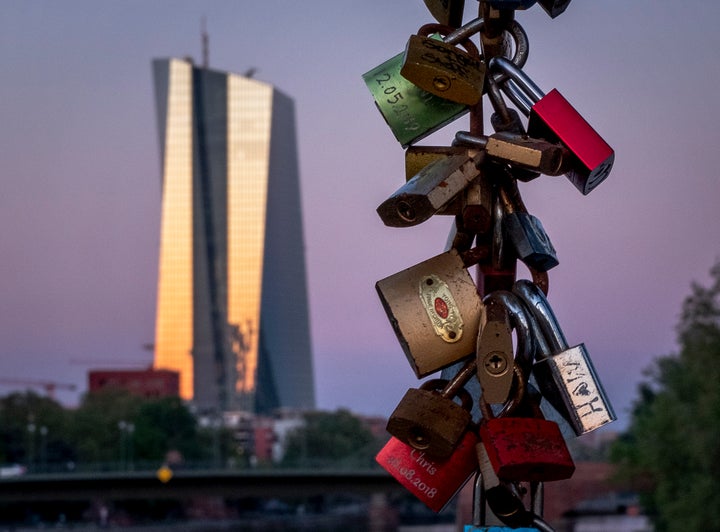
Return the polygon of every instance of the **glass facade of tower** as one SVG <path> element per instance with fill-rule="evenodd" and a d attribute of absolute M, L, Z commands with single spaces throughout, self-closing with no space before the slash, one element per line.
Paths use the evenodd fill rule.
<path fill-rule="evenodd" d="M 280 407 L 314 408 L 314 395 L 293 101 L 268 84 L 241 76 L 194 66 L 186 60 L 164 59 L 153 61 L 162 164 L 162 210 L 155 348 L 155 367 L 180 371 L 181 397 L 193 401 L 201 411 L 243 410 L 261 413 Z"/>

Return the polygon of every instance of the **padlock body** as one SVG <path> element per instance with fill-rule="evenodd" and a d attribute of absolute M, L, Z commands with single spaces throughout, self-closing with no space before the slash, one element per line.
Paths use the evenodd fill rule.
<path fill-rule="evenodd" d="M 502 480 L 515 481 L 552 481 L 570 478 L 575 470 L 575 466 L 564 439 L 557 424 L 551 421 L 535 418 L 515 418 L 505 417 L 485 420 L 481 423 L 479 432 L 480 438 L 485 448 L 496 475 Z"/>
<path fill-rule="evenodd" d="M 428 458 L 426 454 L 403 443 L 395 438 L 391 438 L 376 457 L 377 463 L 387 471 L 410 492 L 433 511 L 440 512 L 453 498 L 479 467 L 475 450 L 477 438 L 473 431 L 467 431 L 451 457 L 445 460 L 435 460 Z"/>
<path fill-rule="evenodd" d="M 476 105 L 482 96 L 486 66 L 478 57 L 474 57 L 454 45 L 429 37 L 417 35 L 412 35 L 407 43 L 402 66 L 400 71 L 402 76 L 418 87 L 437 96 L 460 104 L 471 105 Z"/>
<path fill-rule="evenodd" d="M 418 174 L 408 181 L 377 208 L 378 214 L 386 225 L 392 227 L 404 227 L 413 226 L 423 222 L 448 205 L 479 173 L 476 162 L 470 153 L 477 153 L 473 151 L 437 159 L 421 170 Z"/>
<path fill-rule="evenodd" d="M 540 172 L 546 175 L 562 175 L 566 170 L 564 162 L 564 157 L 567 153 L 562 145 L 522 135 L 513 134 L 508 132 L 502 132 L 491 135 L 488 139 L 486 149 L 488 156 L 531 171 Z"/>
<path fill-rule="evenodd" d="M 561 142 L 570 150 L 568 178 L 582 194 L 587 194 L 608 177 L 614 161 L 614 151 L 592 127 L 570 104 L 557 90 L 553 89 L 531 107 L 528 125 L 528 135 L 532 137 L 543 138 L 552 142 Z"/>
<path fill-rule="evenodd" d="M 388 433 L 414 448 L 425 452 L 428 456 L 438 459 L 445 459 L 452 455 L 455 448 L 461 440 L 471 420 L 470 411 L 449 398 L 445 398 L 437 392 L 423 389 L 409 389 L 389 418 L 386 426 Z"/>
<path fill-rule="evenodd" d="M 541 222 L 537 217 L 525 212 L 505 213 L 502 221 L 505 234 L 512 244 L 519 259 L 529 266 L 541 272 L 545 272 L 559 264 L 556 251 L 543 227 Z"/>
<path fill-rule="evenodd" d="M 596 372 L 585 346 L 581 344 L 554 355 L 541 359 L 533 365 L 533 372 L 542 393 L 547 399 L 570 424 L 577 435 L 585 434 L 615 420 L 616 416 Z"/>
<path fill-rule="evenodd" d="M 371 93 L 379 110 L 398 142 L 405 147 L 436 131 L 464 114 L 468 111 L 468 106 L 441 98 L 421 89 L 400 75 L 404 51 L 366 73 L 362 77 Z"/>
<path fill-rule="evenodd" d="M 376 282 L 376 289 L 396 335 L 413 370 L 419 379 L 474 353 L 476 339 L 478 332 L 482 302 L 472 279 L 457 251 L 451 250 Z"/>

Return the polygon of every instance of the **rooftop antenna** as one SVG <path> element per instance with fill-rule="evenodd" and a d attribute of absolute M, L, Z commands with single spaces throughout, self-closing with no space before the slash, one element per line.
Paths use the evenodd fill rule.
<path fill-rule="evenodd" d="M 202 52 L 202 65 L 206 70 L 209 66 L 209 40 L 207 31 L 206 26 L 206 18 L 207 17 L 203 16 L 201 26 Z"/>

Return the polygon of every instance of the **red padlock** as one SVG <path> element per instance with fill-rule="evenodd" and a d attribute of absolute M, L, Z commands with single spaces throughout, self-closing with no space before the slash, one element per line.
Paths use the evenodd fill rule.
<path fill-rule="evenodd" d="M 477 436 L 473 430 L 468 430 L 450 457 L 442 461 L 430 459 L 424 452 L 409 446 L 392 437 L 376 457 L 376 461 L 409 491 L 429 508 L 436 512 L 440 512 L 478 469 L 478 463 L 475 447 L 478 441 Z"/>
<path fill-rule="evenodd" d="M 574 472 L 575 466 L 559 427 L 557 423 L 537 417 L 495 417 L 489 405 L 480 397 L 480 405 L 483 416 L 480 424 L 479 435 L 495 472 L 500 480 L 513 481 L 537 481 L 541 482 L 559 480 L 570 478 Z"/>
<path fill-rule="evenodd" d="M 493 57 L 490 61 L 489 66 L 492 72 L 501 73 L 509 78 L 501 85 L 504 92 L 529 116 L 528 135 L 535 138 L 542 138 L 551 142 L 560 142 L 568 148 L 571 154 L 570 171 L 565 175 L 582 194 L 586 195 L 608 177 L 614 161 L 614 151 L 605 141 L 556 89 L 545 95 L 533 81 L 519 68 L 502 57 Z"/>

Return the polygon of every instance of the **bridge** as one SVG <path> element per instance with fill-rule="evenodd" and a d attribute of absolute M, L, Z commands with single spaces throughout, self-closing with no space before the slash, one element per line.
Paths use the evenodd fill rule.
<path fill-rule="evenodd" d="M 157 471 L 98 473 L 37 474 L 13 477 L 0 480 L 0 502 L 16 502 L 90 500 L 97 498 L 108 500 L 149 499 L 182 499 L 197 496 L 218 496 L 226 498 L 265 497 L 302 497 L 340 493 L 370 494 L 375 493 L 406 493 L 405 489 L 385 471 L 375 470 L 354 471 L 350 470 L 182 470 L 172 471 L 172 476 L 164 482 L 159 478 L 163 475 Z"/>

